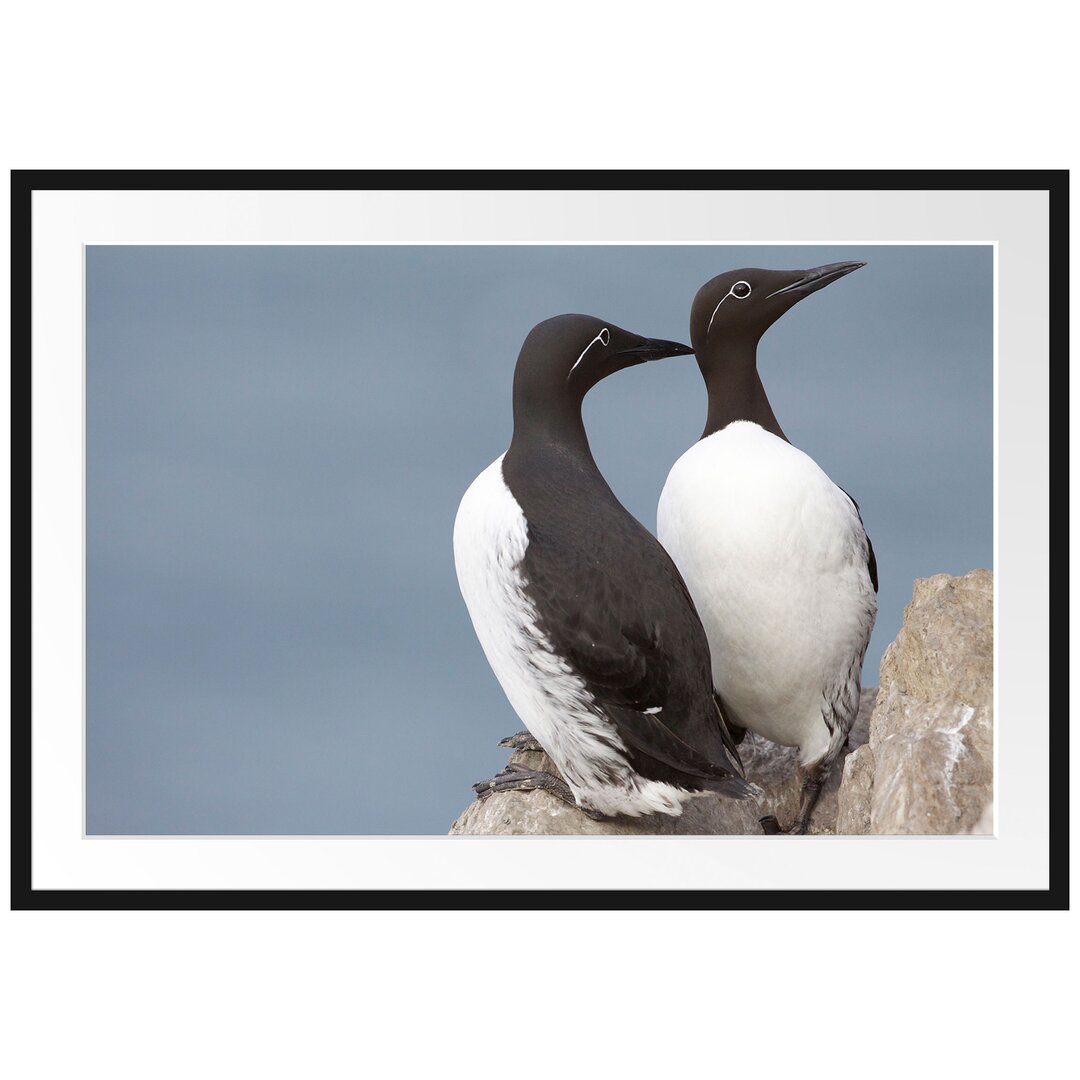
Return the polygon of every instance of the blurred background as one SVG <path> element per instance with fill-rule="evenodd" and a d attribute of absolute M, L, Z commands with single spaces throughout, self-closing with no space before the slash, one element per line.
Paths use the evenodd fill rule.
<path fill-rule="evenodd" d="M 993 566 L 993 258 L 990 246 L 537 246 L 91 246 L 86 249 L 86 821 L 89 834 L 443 834 L 472 797 L 470 784 L 498 772 L 508 755 L 494 744 L 520 727 L 483 657 L 457 589 L 451 542 L 454 513 L 466 486 L 509 445 L 512 366 L 531 326 L 562 311 L 588 313 L 646 335 L 687 341 L 691 299 L 706 279 L 735 267 L 805 268 L 846 259 L 869 265 L 799 303 L 764 336 L 758 370 L 784 432 L 858 501 L 877 555 L 882 591 L 862 683 L 876 686 L 881 653 L 897 633 L 914 578 Z M 650 530 L 667 471 L 705 424 L 705 389 L 692 356 L 636 367 L 600 384 L 586 400 L 585 417 L 596 460 L 619 498 Z"/>

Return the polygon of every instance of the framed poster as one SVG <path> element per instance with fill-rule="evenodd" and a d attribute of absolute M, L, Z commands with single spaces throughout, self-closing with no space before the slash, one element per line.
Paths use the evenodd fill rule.
<path fill-rule="evenodd" d="M 13 904 L 17 907 L 1065 907 L 1066 729 L 1051 722 L 1050 675 L 1064 717 L 1065 650 L 1049 636 L 1048 526 L 1064 529 L 1064 509 L 1049 513 L 1050 357 L 1067 351 L 1066 173 L 39 173 L 13 174 L 13 384 L 15 485 L 13 639 L 31 646 L 13 669 Z M 561 311 L 590 311 L 653 336 L 683 341 L 693 292 L 712 275 L 740 266 L 813 266 L 865 260 L 862 291 L 782 330 L 807 364 L 784 366 L 769 394 L 857 493 L 883 567 L 878 620 L 862 682 L 869 687 L 917 578 L 984 567 L 995 572 L 994 810 L 989 833 L 941 836 L 446 836 L 477 781 L 506 762 L 496 740 L 519 726 L 484 663 L 456 589 L 450 543 L 454 511 L 468 481 L 507 446 L 513 359 L 531 325 Z M 647 527 L 667 468 L 697 433 L 703 397 L 696 370 L 667 363 L 605 385 L 585 407 L 591 440 L 612 487 Z"/>

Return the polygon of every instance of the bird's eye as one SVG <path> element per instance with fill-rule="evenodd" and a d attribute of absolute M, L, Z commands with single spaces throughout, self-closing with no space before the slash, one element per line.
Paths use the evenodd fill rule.
<path fill-rule="evenodd" d="M 738 299 L 746 299 L 751 293 L 751 286 L 745 281 L 737 281 L 731 288 L 731 294 Z"/>
<path fill-rule="evenodd" d="M 605 326 L 585 347 L 571 368 L 567 378 L 568 378 L 582 361 L 589 349 L 599 341 L 604 348 L 610 344 L 610 330 Z"/>

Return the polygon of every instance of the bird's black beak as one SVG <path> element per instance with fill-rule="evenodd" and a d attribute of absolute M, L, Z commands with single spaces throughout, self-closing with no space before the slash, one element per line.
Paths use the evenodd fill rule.
<path fill-rule="evenodd" d="M 627 365 L 681 355 L 689 355 L 694 353 L 692 347 L 676 342 L 659 339 L 642 339 L 638 345 L 622 350 L 612 356 L 612 360 L 617 360 Z"/>
<path fill-rule="evenodd" d="M 789 296 L 794 301 L 823 288 L 842 277 L 866 265 L 865 262 L 841 262 L 819 266 L 807 271 L 795 272 L 797 276 L 794 281 L 770 294 L 767 299 L 779 296 Z"/>

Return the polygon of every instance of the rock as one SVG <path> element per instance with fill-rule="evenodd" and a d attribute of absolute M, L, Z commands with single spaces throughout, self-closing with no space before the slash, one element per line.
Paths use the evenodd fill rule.
<path fill-rule="evenodd" d="M 993 835 L 993 801 L 987 803 L 979 820 L 969 831 L 972 835 Z"/>
<path fill-rule="evenodd" d="M 794 819 L 799 803 L 799 784 L 796 773 L 797 750 L 780 746 L 749 733 L 739 748 L 748 779 L 761 790 L 756 797 L 740 800 L 710 794 L 688 801 L 680 818 L 657 814 L 639 818 L 620 817 L 597 822 L 545 791 L 501 792 L 473 802 L 452 825 L 450 835 L 761 835 L 760 817 L 773 813 L 784 826 Z M 859 713 L 846 749 L 837 762 L 821 796 L 811 827 L 812 833 L 835 833 L 838 801 L 844 757 L 854 747 L 865 744 L 877 689 L 863 690 Z M 544 753 L 514 752 L 509 760 L 529 768 L 558 774 L 555 765 Z"/>
<path fill-rule="evenodd" d="M 849 755 L 843 765 L 843 773 L 838 796 L 838 809 L 836 829 L 837 834 L 859 835 L 868 833 L 870 828 L 871 807 L 874 773 L 874 756 L 868 745 L 862 745 Z"/>
<path fill-rule="evenodd" d="M 992 704 L 993 691 L 993 573 L 979 568 L 959 578 L 943 574 L 915 581 L 912 602 L 905 608 L 903 625 L 895 641 L 887 648 L 881 663 L 881 686 L 915 701 L 941 703 Z M 871 720 L 871 738 L 891 714 L 891 709 L 880 709 Z"/>
<path fill-rule="evenodd" d="M 980 568 L 958 578 L 943 574 L 916 581 L 900 633 L 882 659 L 880 689 L 864 689 L 858 719 L 825 787 L 811 823 L 812 834 L 951 834 L 992 832 L 993 574 Z M 664 815 L 596 821 L 544 791 L 498 793 L 468 806 L 451 827 L 450 835 L 601 835 L 760 834 L 759 817 L 773 813 L 785 827 L 796 815 L 799 799 L 795 749 L 780 747 L 751 733 L 739 747 L 749 780 L 759 789 L 755 796 L 741 801 L 710 794 L 690 801 L 679 819 Z M 555 773 L 554 763 L 541 753 L 515 752 L 510 761 Z"/>
<path fill-rule="evenodd" d="M 992 797 L 993 737 L 993 574 L 980 568 L 958 578 L 944 574 L 916 581 L 911 603 L 907 606 L 901 631 L 884 655 L 881 667 L 881 689 L 871 721 L 868 752 L 873 764 L 868 831 L 873 834 L 955 834 L 968 832 L 979 824 Z M 852 814 L 865 819 L 865 798 Z M 853 767 L 852 806 L 856 801 L 854 771 Z"/>
<path fill-rule="evenodd" d="M 637 835 L 648 834 L 673 835 L 693 833 L 724 834 L 741 834 L 760 830 L 756 819 L 762 812 L 756 812 L 754 800 L 736 800 L 710 795 L 690 801 L 679 818 L 656 814 L 639 818 L 622 817 L 596 821 L 546 791 L 499 792 L 471 804 L 454 823 L 450 835 Z M 559 775 L 555 766 L 545 753 L 515 751 L 509 761 L 534 769 Z"/>

